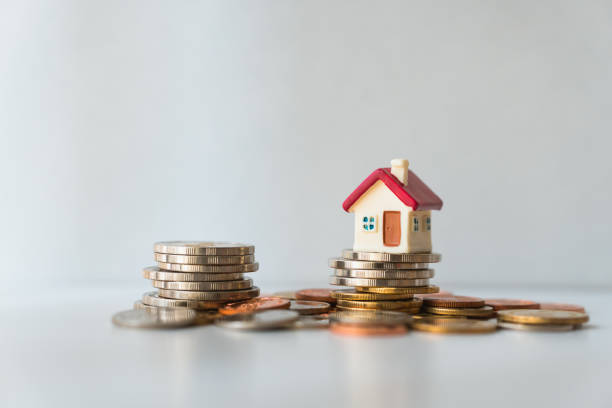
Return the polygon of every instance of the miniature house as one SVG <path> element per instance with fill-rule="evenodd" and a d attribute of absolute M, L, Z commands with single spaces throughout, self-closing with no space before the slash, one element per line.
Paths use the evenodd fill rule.
<path fill-rule="evenodd" d="M 408 161 L 403 159 L 393 159 L 390 168 L 380 168 L 371 173 L 347 198 L 343 204 L 344 211 L 355 213 L 354 251 L 364 251 L 398 253 L 431 253 L 431 210 L 440 210 L 443 204 L 441 200 L 415 173 L 408 169 Z"/>

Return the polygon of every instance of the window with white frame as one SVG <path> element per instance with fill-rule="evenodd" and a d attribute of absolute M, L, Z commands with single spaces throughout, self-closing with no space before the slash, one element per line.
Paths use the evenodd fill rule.
<path fill-rule="evenodd" d="M 418 232 L 419 230 L 419 218 L 415 216 L 415 217 L 412 218 L 412 226 L 413 232 Z"/>
<path fill-rule="evenodd" d="M 376 232 L 377 222 L 377 216 L 363 216 L 362 220 L 362 227 L 363 231 L 368 232 Z"/>

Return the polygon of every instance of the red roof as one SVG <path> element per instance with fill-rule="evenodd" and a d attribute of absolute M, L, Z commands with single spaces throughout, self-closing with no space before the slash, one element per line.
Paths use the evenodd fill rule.
<path fill-rule="evenodd" d="M 353 204 L 375 183 L 380 180 L 406 205 L 410 207 L 414 210 L 440 210 L 443 204 L 442 200 L 412 171 L 408 169 L 408 181 L 407 185 L 403 185 L 391 172 L 391 168 L 379 168 L 370 174 L 346 199 L 343 203 L 344 210 L 348 212 Z"/>

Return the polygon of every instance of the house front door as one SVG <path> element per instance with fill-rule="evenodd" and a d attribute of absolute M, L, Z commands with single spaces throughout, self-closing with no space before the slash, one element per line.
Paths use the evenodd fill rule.
<path fill-rule="evenodd" d="M 399 246 L 401 238 L 401 217 L 399 211 L 385 211 L 383 214 L 383 244 L 386 246 Z"/>

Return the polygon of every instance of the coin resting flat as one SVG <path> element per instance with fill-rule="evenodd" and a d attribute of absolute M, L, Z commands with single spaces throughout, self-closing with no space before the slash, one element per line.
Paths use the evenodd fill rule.
<path fill-rule="evenodd" d="M 512 323 L 533 324 L 551 324 L 574 325 L 585 323 L 589 320 L 588 315 L 584 313 L 571 311 L 549 310 L 531 309 L 522 309 L 518 310 L 502 310 L 498 312 L 498 316 L 499 320 Z"/>
<path fill-rule="evenodd" d="M 343 257 L 350 260 L 361 260 L 365 261 L 388 262 L 417 263 L 433 263 L 441 261 L 441 255 L 433 253 L 396 253 L 374 252 L 360 252 L 347 249 L 343 251 Z"/>
<path fill-rule="evenodd" d="M 434 269 L 410 270 L 358 270 L 336 269 L 333 274 L 338 277 L 374 279 L 398 279 L 402 280 L 407 279 L 428 279 L 434 276 Z"/>
<path fill-rule="evenodd" d="M 172 299 L 196 300 L 213 301 L 233 301 L 244 300 L 255 297 L 259 295 L 259 288 L 254 287 L 250 289 L 231 291 L 219 291 L 215 292 L 211 291 L 186 291 L 163 289 L 159 289 L 159 296 Z"/>
<path fill-rule="evenodd" d="M 211 282 L 185 282 L 163 281 L 153 281 L 153 286 L 160 289 L 166 289 L 190 291 L 226 291 L 252 288 L 252 279 L 242 279 L 242 280 Z"/>
<path fill-rule="evenodd" d="M 359 270 L 409 270 L 418 269 L 416 270 L 428 269 L 430 263 L 409 263 L 387 262 L 365 261 L 344 259 L 342 258 L 333 258 L 329 260 L 329 266 L 336 269 Z"/>
<path fill-rule="evenodd" d="M 198 273 L 176 272 L 168 272 L 156 267 L 151 266 L 143 269 L 143 277 L 147 279 L 161 281 L 189 282 L 202 281 L 226 281 L 243 279 L 243 273 Z"/>
<path fill-rule="evenodd" d="M 226 256 L 211 256 L 189 255 L 175 255 L 158 253 L 154 253 L 154 259 L 158 262 L 182 264 L 213 265 L 225 265 L 244 264 L 253 263 L 255 259 L 254 255 Z"/>
<path fill-rule="evenodd" d="M 290 310 L 284 310 L 272 310 L 246 314 L 244 313 L 222 316 L 215 321 L 215 324 L 221 327 L 232 329 L 245 330 L 259 330 L 283 328 L 288 327 L 298 320 L 299 316 L 297 312 Z"/>
<path fill-rule="evenodd" d="M 430 286 L 398 288 L 394 287 L 356 287 L 356 290 L 362 292 L 374 293 L 387 294 L 414 294 L 431 293 L 435 293 L 439 291 L 439 287 L 432 285 L 428 285 Z"/>
<path fill-rule="evenodd" d="M 329 284 L 337 285 L 359 287 L 391 287 L 395 288 L 428 286 L 429 282 L 429 279 L 373 279 L 351 278 L 346 278 L 334 276 L 329 276 Z"/>
<path fill-rule="evenodd" d="M 254 246 L 238 243 L 222 242 L 200 241 L 167 241 L 165 242 L 158 242 L 154 244 L 154 252 L 167 254 L 188 255 L 217 255 L 221 256 L 232 255 L 248 255 L 254 253 Z"/>
<path fill-rule="evenodd" d="M 392 311 L 368 310 L 339 310 L 329 315 L 330 322 L 335 322 L 361 324 L 383 324 L 387 325 L 408 324 L 412 319 L 408 314 L 400 312 Z"/>
<path fill-rule="evenodd" d="M 337 290 L 332 293 L 332 296 L 336 299 L 355 300 L 366 301 L 389 300 L 407 300 L 415 298 L 413 294 L 386 294 L 374 293 L 360 292 L 353 289 L 345 289 L 343 290 Z"/>
<path fill-rule="evenodd" d="M 473 317 L 491 317 L 495 316 L 496 312 L 492 307 L 488 306 L 484 306 L 476 308 L 455 308 L 439 307 L 423 306 L 422 311 L 429 313 L 443 315 L 455 315 Z"/>
<path fill-rule="evenodd" d="M 413 321 L 412 327 L 417 330 L 439 333 L 482 333 L 495 332 L 498 323 L 494 320 L 481 320 L 436 318 L 424 317 Z"/>
<path fill-rule="evenodd" d="M 160 269 L 166 271 L 193 273 L 245 273 L 258 271 L 259 263 L 250 263 L 231 265 L 206 265 L 184 264 L 161 262 L 157 262 Z"/>
<path fill-rule="evenodd" d="M 146 310 L 138 309 L 134 310 L 129 310 L 117 313 L 113 316 L 112 321 L 117 326 L 137 328 L 166 328 L 186 326 L 194 323 L 196 318 L 195 311 L 188 309 L 161 309 L 153 313 Z"/>
<path fill-rule="evenodd" d="M 337 303 L 338 307 L 359 308 L 366 309 L 389 310 L 398 310 L 407 309 L 417 311 L 421 308 L 422 301 L 418 299 L 406 300 L 372 301 L 365 301 L 347 300 L 339 299 Z"/>
<path fill-rule="evenodd" d="M 144 294 L 142 300 L 143 304 L 157 307 L 174 308 L 187 308 L 197 310 L 207 310 L 216 309 L 228 302 L 226 301 L 205 301 L 197 300 L 175 299 L 166 298 L 160 297 L 157 292 L 149 292 Z"/>

